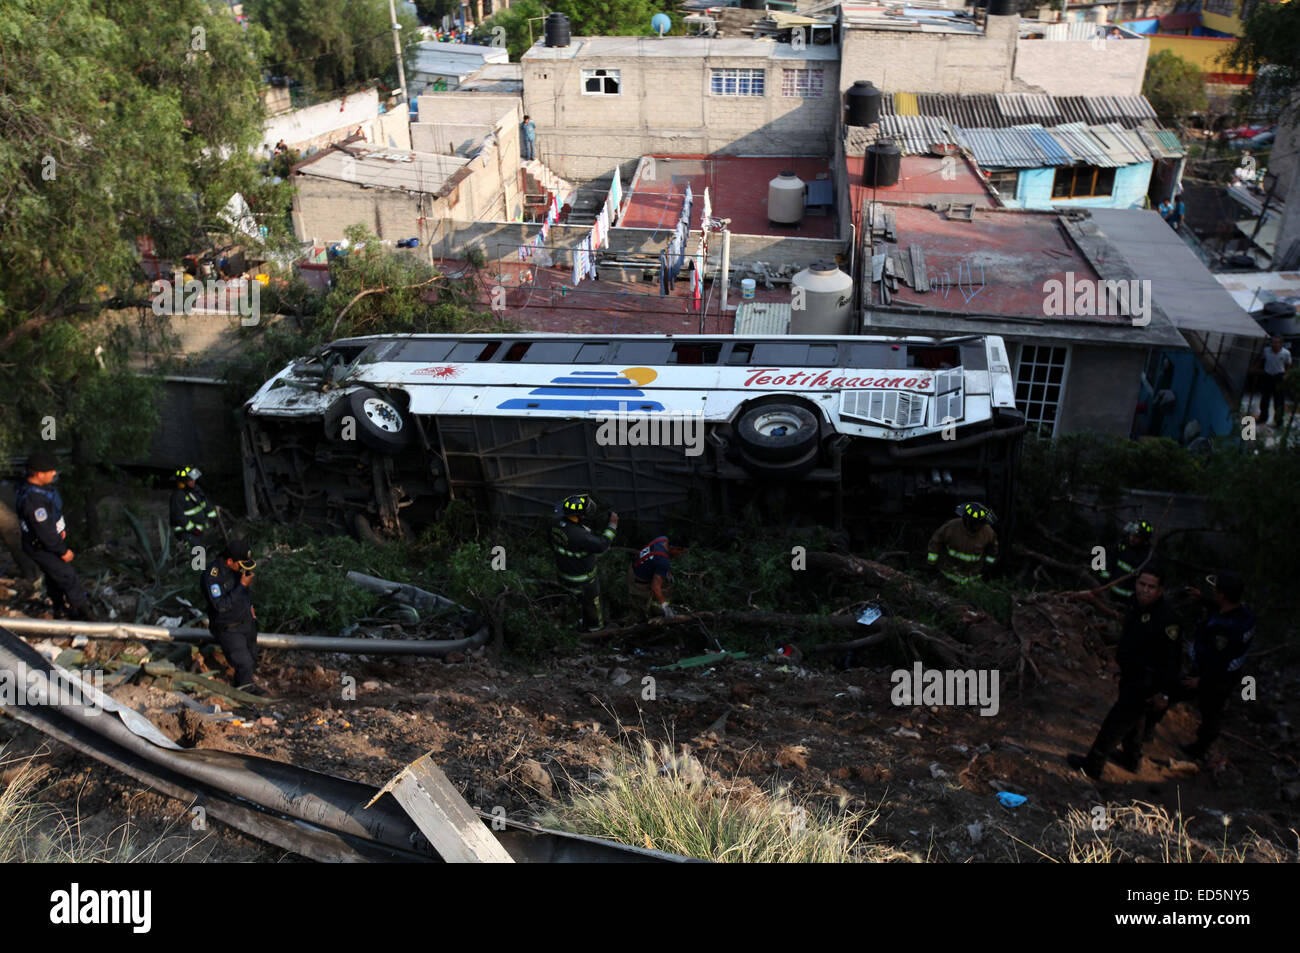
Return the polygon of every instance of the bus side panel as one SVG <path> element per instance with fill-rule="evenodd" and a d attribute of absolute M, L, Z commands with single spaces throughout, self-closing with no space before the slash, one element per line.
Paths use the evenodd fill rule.
<path fill-rule="evenodd" d="M 447 462 L 452 495 L 499 515 L 527 517 L 549 514 L 558 500 L 575 492 L 592 492 L 604 506 L 644 519 L 663 519 L 683 512 L 705 468 L 711 468 L 711 449 L 701 440 L 702 454 L 688 457 L 683 446 L 632 446 L 597 442 L 597 421 L 498 417 L 438 416 L 437 428 Z"/>

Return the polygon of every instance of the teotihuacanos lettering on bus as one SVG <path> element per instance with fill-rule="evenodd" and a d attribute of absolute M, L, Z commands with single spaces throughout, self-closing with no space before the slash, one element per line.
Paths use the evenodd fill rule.
<path fill-rule="evenodd" d="M 846 389 L 873 388 L 919 390 L 929 390 L 933 378 L 928 376 L 870 377 L 831 376 L 831 372 L 825 371 L 815 374 L 804 371 L 789 371 L 779 368 L 750 368 L 744 386 L 789 386 L 809 388 Z"/>

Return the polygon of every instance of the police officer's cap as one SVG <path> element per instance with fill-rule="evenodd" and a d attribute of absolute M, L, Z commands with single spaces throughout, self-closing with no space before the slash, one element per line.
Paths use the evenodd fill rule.
<path fill-rule="evenodd" d="M 27 469 L 29 473 L 38 473 L 56 470 L 58 469 L 58 464 L 57 459 L 54 454 L 48 451 L 36 451 L 30 455 L 27 461 Z"/>
<path fill-rule="evenodd" d="M 1240 600 L 1244 592 L 1244 581 L 1238 573 L 1228 570 L 1224 570 L 1212 575 L 1207 575 L 1206 580 L 1226 597 L 1233 602 Z"/>
<path fill-rule="evenodd" d="M 240 563 L 253 563 L 250 549 L 247 543 L 240 539 L 231 539 L 227 544 L 225 548 L 225 556 Z"/>

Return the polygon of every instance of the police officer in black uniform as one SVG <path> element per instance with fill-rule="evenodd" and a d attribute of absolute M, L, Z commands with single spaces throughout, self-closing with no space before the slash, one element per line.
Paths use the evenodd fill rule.
<path fill-rule="evenodd" d="M 1162 571 L 1149 565 L 1138 574 L 1135 584 L 1135 598 L 1127 613 L 1116 654 L 1120 670 L 1119 697 L 1105 718 L 1087 756 L 1070 754 L 1067 761 L 1095 779 L 1100 778 L 1107 756 L 1112 757 L 1126 769 L 1135 773 L 1140 765 L 1144 722 L 1168 704 L 1170 692 L 1176 687 L 1182 655 L 1182 630 L 1178 617 L 1165 598 Z M 1122 739 L 1122 751 L 1113 754 L 1112 746 Z"/>
<path fill-rule="evenodd" d="M 66 543 L 67 535 L 61 496 L 53 485 L 57 477 L 57 460 L 51 452 L 35 452 L 28 458 L 26 480 L 18 488 L 15 495 L 15 506 L 20 523 L 22 549 L 42 570 L 56 615 L 65 616 L 69 618 L 87 620 L 92 618 L 90 601 L 72 565 L 74 553 Z"/>
<path fill-rule="evenodd" d="M 185 466 L 178 469 L 175 476 L 177 484 L 171 495 L 169 507 L 172 530 L 177 541 L 187 546 L 202 545 L 205 535 L 211 528 L 218 515 L 215 505 L 209 502 L 204 492 L 195 482 L 203 475 L 197 467 Z"/>
<path fill-rule="evenodd" d="M 256 617 L 250 590 L 256 564 L 246 543 L 241 540 L 230 540 L 216 563 L 202 574 L 203 593 L 208 606 L 210 631 L 216 636 L 227 658 L 235 669 L 235 686 L 259 696 L 267 693 L 253 682 L 258 653 Z"/>
<path fill-rule="evenodd" d="M 590 497 L 585 495 L 575 495 L 566 498 L 556 506 L 555 518 L 550 531 L 552 547 L 555 553 L 558 575 L 562 585 L 581 599 L 583 624 L 588 631 L 594 632 L 604 628 L 604 617 L 600 599 L 600 589 L 596 566 L 596 556 L 608 550 L 614 538 L 619 520 L 618 514 L 611 511 L 608 524 L 602 533 L 596 534 L 581 522 L 581 517 L 591 511 L 594 505 Z"/>
<path fill-rule="evenodd" d="M 1172 702 L 1195 700 L 1201 717 L 1195 742 L 1179 746 L 1184 753 L 1195 760 L 1204 759 L 1221 731 L 1224 709 L 1234 689 L 1239 689 L 1247 652 L 1255 635 L 1256 617 L 1251 607 L 1243 603 L 1244 581 L 1236 572 L 1221 571 L 1205 578 L 1213 588 L 1213 607 L 1196 628 L 1191 639 L 1191 675 L 1171 693 Z M 1188 587 L 1187 594 L 1198 601 L 1205 599 L 1199 589 Z"/>

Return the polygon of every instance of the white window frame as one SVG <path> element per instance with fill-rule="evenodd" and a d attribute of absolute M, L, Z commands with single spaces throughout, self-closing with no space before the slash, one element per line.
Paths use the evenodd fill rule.
<path fill-rule="evenodd" d="M 782 72 L 782 96 L 786 98 L 817 99 L 824 97 L 824 70 L 819 68 L 784 68 Z"/>
<path fill-rule="evenodd" d="M 1014 379 L 1017 407 L 1024 413 L 1028 430 L 1050 438 L 1055 436 L 1066 394 L 1071 360 L 1071 347 L 1063 344 L 1036 344 L 1022 343 L 1018 345 Z M 1061 374 L 1059 386 L 1046 381 L 1040 382 L 1029 380 L 1023 381 L 1028 391 L 1025 397 L 1021 397 L 1022 374 L 1025 369 L 1059 366 L 1054 354 L 1047 354 L 1047 360 L 1043 360 L 1042 350 L 1063 352 L 1060 360 Z M 1047 401 L 1045 390 L 1051 386 L 1057 386 L 1058 390 L 1054 401 Z M 1040 385 L 1045 391 L 1040 399 L 1034 401 L 1032 388 Z M 1050 420 L 1044 412 L 1048 405 L 1054 405 L 1055 411 Z"/>
<path fill-rule="evenodd" d="M 766 94 L 766 69 L 738 68 L 715 68 L 710 68 L 710 95 L 729 98 L 764 98 Z M 750 91 L 741 93 L 742 80 Z M 755 79 L 760 87 L 758 92 L 753 92 Z M 717 88 L 717 80 L 721 80 L 721 92 Z"/>
<path fill-rule="evenodd" d="M 592 68 L 590 69 L 582 69 L 580 73 L 581 91 L 583 96 L 620 96 L 622 92 L 621 69 L 601 68 Z M 589 91 L 586 86 L 591 79 L 601 79 L 601 89 L 597 91 Z M 605 91 L 606 82 L 611 79 L 617 84 L 617 90 L 613 92 Z"/>

